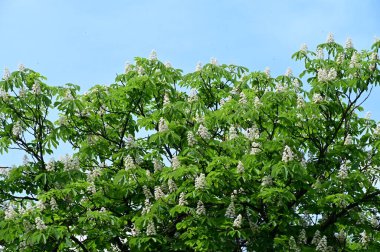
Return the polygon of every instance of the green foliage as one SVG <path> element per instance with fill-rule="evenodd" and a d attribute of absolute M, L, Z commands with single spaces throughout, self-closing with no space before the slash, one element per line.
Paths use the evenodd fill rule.
<path fill-rule="evenodd" d="M 303 48 L 292 57 L 305 63 L 305 68 L 298 78 L 290 73 L 273 78 L 269 72 L 251 72 L 245 67 L 230 65 L 218 65 L 215 60 L 191 73 L 187 74 L 159 61 L 154 53 L 150 59 L 136 58 L 135 65 L 128 65 L 124 74 L 119 74 L 110 86 L 95 86 L 81 95 L 78 86 L 71 84 L 61 87 L 47 86 L 44 77 L 30 69 L 22 68 L 4 77 L 0 84 L 0 153 L 16 149 L 24 152 L 26 156 L 23 164 L 12 168 L 2 167 L 0 177 L 0 243 L 4 251 L 274 251 L 375 251 L 380 249 L 379 222 L 380 190 L 378 186 L 380 158 L 380 125 L 368 117 L 362 119 L 358 114 L 372 89 L 380 83 L 378 52 L 380 45 L 377 41 L 370 51 L 362 51 L 330 41 L 318 46 L 316 53 Z M 62 142 L 68 142 L 76 152 L 57 160 L 48 160 L 50 155 L 56 155 Z M 57 111 L 60 118 L 56 121 L 49 121 Z"/>

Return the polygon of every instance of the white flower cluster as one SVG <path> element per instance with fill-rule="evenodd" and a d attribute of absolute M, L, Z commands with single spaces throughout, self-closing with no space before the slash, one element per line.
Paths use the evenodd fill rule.
<path fill-rule="evenodd" d="M 187 138 L 188 144 L 190 147 L 194 146 L 196 144 L 196 140 L 194 135 L 190 130 L 187 134 Z"/>
<path fill-rule="evenodd" d="M 196 66 L 195 71 L 201 71 L 202 70 L 202 66 L 201 62 L 198 62 Z"/>
<path fill-rule="evenodd" d="M 367 234 L 365 230 L 361 233 L 360 234 L 359 242 L 363 244 L 364 245 L 368 244 L 368 243 L 370 239 Z"/>
<path fill-rule="evenodd" d="M 311 242 L 311 244 L 316 245 L 318 245 L 321 239 L 320 231 L 318 229 L 315 233 Z"/>
<path fill-rule="evenodd" d="M 226 210 L 225 216 L 228 218 L 235 218 L 236 215 L 235 210 L 234 198 L 235 197 L 231 196 L 231 201 L 229 205 Z"/>
<path fill-rule="evenodd" d="M 5 100 L 9 98 L 9 94 L 2 89 L 0 89 L 0 97 L 4 99 Z"/>
<path fill-rule="evenodd" d="M 298 235 L 298 240 L 299 244 L 307 244 L 307 240 L 306 233 L 305 229 L 302 229 L 300 232 L 299 237 Z"/>
<path fill-rule="evenodd" d="M 349 67 L 351 68 L 355 68 L 359 66 L 358 61 L 358 57 L 359 57 L 357 53 L 355 51 L 352 55 L 350 62 L 350 63 Z"/>
<path fill-rule="evenodd" d="M 241 228 L 242 222 L 242 216 L 240 213 L 236 218 L 233 223 L 233 227 L 238 229 Z"/>
<path fill-rule="evenodd" d="M 171 193 L 177 190 L 177 186 L 175 182 L 170 178 L 168 181 L 168 184 L 169 192 L 171 192 Z"/>
<path fill-rule="evenodd" d="M 168 125 L 166 123 L 165 119 L 161 117 L 159 121 L 158 130 L 160 132 L 164 132 L 168 130 Z"/>
<path fill-rule="evenodd" d="M 258 99 L 257 95 L 254 99 L 254 106 L 258 108 L 259 107 L 263 104 L 262 103 L 260 99 L 259 97 Z"/>
<path fill-rule="evenodd" d="M 198 215 L 204 215 L 206 214 L 206 210 L 202 201 L 200 199 L 197 204 L 196 213 Z"/>
<path fill-rule="evenodd" d="M 298 95 L 297 98 L 297 108 L 302 109 L 300 108 L 304 108 L 303 107 L 305 103 L 305 102 L 304 98 L 302 96 Z"/>
<path fill-rule="evenodd" d="M 134 168 L 137 166 L 134 163 L 134 162 L 133 158 L 129 155 L 127 155 L 124 160 L 124 164 L 125 170 L 129 170 Z"/>
<path fill-rule="evenodd" d="M 206 140 L 207 140 L 211 137 L 210 136 L 208 129 L 202 124 L 200 124 L 200 125 L 197 132 L 200 136 L 202 138 Z"/>
<path fill-rule="evenodd" d="M 125 69 L 124 67 L 125 71 L 125 74 L 130 73 L 128 72 L 132 71 L 133 68 L 132 65 L 128 62 L 125 63 Z"/>
<path fill-rule="evenodd" d="M 316 251 L 327 252 L 329 251 L 329 249 L 327 245 L 327 237 L 325 236 L 323 236 L 320 240 L 316 248 Z"/>
<path fill-rule="evenodd" d="M 100 176 L 101 175 L 101 171 L 100 168 L 96 168 L 92 170 L 87 174 L 87 181 L 90 182 L 94 182 L 96 178 Z"/>
<path fill-rule="evenodd" d="M 184 206 L 188 204 L 187 200 L 186 202 L 185 193 L 183 192 L 181 192 L 179 197 L 179 201 L 178 205 L 180 206 Z"/>
<path fill-rule="evenodd" d="M 339 170 L 338 172 L 338 176 L 340 179 L 344 179 L 348 177 L 348 166 L 350 165 L 350 161 L 344 161 L 341 165 Z"/>
<path fill-rule="evenodd" d="M 144 207 L 142 209 L 142 215 L 148 214 L 150 212 L 152 204 L 151 206 L 151 204 L 149 200 L 150 199 L 145 199 L 144 202 Z"/>
<path fill-rule="evenodd" d="M 143 187 L 143 192 L 146 199 L 154 198 L 153 197 L 153 196 L 151 192 L 145 184 Z"/>
<path fill-rule="evenodd" d="M 13 206 L 10 203 L 5 211 L 5 219 L 12 219 L 16 216 L 17 212 L 15 211 Z"/>
<path fill-rule="evenodd" d="M 156 231 L 155 226 L 153 221 L 152 220 L 148 222 L 146 233 L 147 236 L 152 236 L 156 235 Z"/>
<path fill-rule="evenodd" d="M 160 186 L 155 186 L 154 193 L 155 199 L 158 200 L 165 197 L 165 195 L 162 190 Z"/>
<path fill-rule="evenodd" d="M 206 174 L 202 173 L 200 175 L 195 178 L 195 189 L 198 190 L 203 190 L 206 186 L 206 182 L 205 175 Z"/>
<path fill-rule="evenodd" d="M 52 210 L 57 210 L 58 209 L 58 205 L 55 199 L 54 198 L 53 196 L 50 200 L 50 206 Z"/>
<path fill-rule="evenodd" d="M 239 104 L 243 105 L 247 104 L 248 100 L 247 102 L 247 97 L 246 96 L 242 91 L 239 96 L 240 96 L 239 100 Z"/>
<path fill-rule="evenodd" d="M 251 147 L 251 149 L 250 154 L 253 155 L 254 155 L 260 152 L 261 144 L 256 142 L 252 142 Z"/>
<path fill-rule="evenodd" d="M 3 78 L 4 80 L 8 80 L 9 79 L 11 75 L 9 70 L 10 69 L 6 68 L 4 70 Z"/>
<path fill-rule="evenodd" d="M 12 128 L 12 132 L 13 136 L 18 137 L 21 135 L 22 131 L 22 127 L 20 122 L 16 122 L 13 126 Z"/>
<path fill-rule="evenodd" d="M 237 171 L 239 174 L 243 174 L 244 172 L 244 168 L 245 170 L 243 163 L 240 161 L 239 160 L 237 167 Z"/>
<path fill-rule="evenodd" d="M 322 48 L 318 48 L 316 52 L 317 56 L 317 59 L 319 59 L 323 60 L 324 58 L 324 53 Z"/>
<path fill-rule="evenodd" d="M 248 128 L 246 132 L 246 136 L 248 140 L 253 141 L 259 138 L 260 134 L 259 131 L 255 125 L 251 126 L 253 127 Z"/>
<path fill-rule="evenodd" d="M 267 186 L 271 186 L 273 183 L 272 177 L 270 176 L 264 176 L 262 179 L 262 181 L 261 186 L 265 187 Z"/>
<path fill-rule="evenodd" d="M 166 68 L 172 68 L 172 66 L 170 62 L 168 61 L 166 61 L 165 64 L 164 64 Z"/>
<path fill-rule="evenodd" d="M 61 162 L 62 162 L 64 166 L 64 170 L 66 171 L 75 170 L 73 169 L 78 169 L 80 168 L 79 159 L 76 157 L 71 157 L 67 154 L 63 157 L 61 157 Z"/>
<path fill-rule="evenodd" d="M 339 53 L 336 58 L 336 60 L 338 64 L 342 64 L 344 60 L 344 54 L 343 53 Z"/>
<path fill-rule="evenodd" d="M 267 77 L 267 78 L 271 78 L 271 72 L 269 67 L 266 67 L 264 71 L 264 72 Z"/>
<path fill-rule="evenodd" d="M 0 167 L 0 175 L 4 177 L 8 177 L 9 175 L 10 170 L 9 169 L 4 167 Z"/>
<path fill-rule="evenodd" d="M 216 58 L 212 57 L 210 60 L 210 63 L 213 65 L 218 66 L 218 62 Z"/>
<path fill-rule="evenodd" d="M 373 216 L 372 216 L 371 220 L 371 224 L 374 228 L 378 228 L 379 226 L 379 221 L 375 215 Z"/>
<path fill-rule="evenodd" d="M 341 243 L 339 244 L 344 244 L 344 243 L 346 239 L 346 235 L 344 231 L 342 229 L 339 233 L 335 233 L 334 235 L 336 239 Z"/>
<path fill-rule="evenodd" d="M 288 145 L 286 145 L 283 151 L 282 157 L 282 161 L 286 163 L 293 160 L 294 159 L 294 155 L 291 149 Z"/>
<path fill-rule="evenodd" d="M 152 50 L 149 56 L 149 60 L 153 61 L 157 60 L 157 52 L 154 50 Z"/>
<path fill-rule="evenodd" d="M 74 98 L 70 89 L 67 89 L 65 95 L 64 100 L 66 101 L 70 101 L 74 100 Z"/>
<path fill-rule="evenodd" d="M 42 94 L 41 93 L 41 88 L 40 83 L 36 80 L 33 85 L 32 88 L 32 92 L 36 95 Z"/>
<path fill-rule="evenodd" d="M 38 200 L 36 204 L 36 208 L 40 210 L 41 211 L 45 210 L 46 207 L 44 202 L 40 200 Z"/>
<path fill-rule="evenodd" d="M 35 219 L 36 229 L 39 230 L 45 230 L 47 227 L 44 222 L 40 217 L 36 217 Z"/>
<path fill-rule="evenodd" d="M 180 167 L 181 164 L 180 163 L 178 156 L 173 156 L 171 160 L 172 166 L 174 170 Z"/>
<path fill-rule="evenodd" d="M 157 172 L 161 170 L 162 170 L 162 168 L 163 166 L 161 161 L 157 159 L 154 159 L 153 162 L 154 171 Z"/>
<path fill-rule="evenodd" d="M 334 43 L 335 42 L 334 39 L 334 35 L 331 33 L 329 33 L 327 39 L 327 43 Z"/>
<path fill-rule="evenodd" d="M 294 76 L 293 75 L 293 72 L 291 68 L 289 67 L 288 67 L 285 73 L 285 76 L 290 77 Z"/>
<path fill-rule="evenodd" d="M 308 49 L 307 44 L 305 43 L 301 45 L 300 50 L 301 51 L 305 53 L 307 53 Z"/>
<path fill-rule="evenodd" d="M 322 96 L 320 95 L 322 94 L 316 93 L 315 93 L 312 98 L 312 100 L 314 103 L 318 103 L 323 101 L 324 100 Z"/>
<path fill-rule="evenodd" d="M 54 171 L 55 166 L 55 162 L 54 159 L 51 159 L 46 165 L 46 170 L 49 171 Z"/>
<path fill-rule="evenodd" d="M 328 70 L 326 69 L 320 69 L 319 68 L 317 77 L 319 82 L 323 82 L 335 80 L 337 77 L 337 71 L 333 68 L 332 68 Z"/>
<path fill-rule="evenodd" d="M 237 131 L 235 127 L 236 126 L 231 125 L 233 126 L 230 126 L 229 131 L 229 140 L 232 140 L 238 137 Z"/>
<path fill-rule="evenodd" d="M 170 99 L 168 93 L 165 93 L 163 100 L 163 105 L 165 106 L 169 104 L 170 103 Z"/>
<path fill-rule="evenodd" d="M 93 194 L 97 193 L 96 192 L 96 187 L 94 183 L 90 183 L 88 187 L 87 186 L 87 191 Z"/>
<path fill-rule="evenodd" d="M 140 76 L 144 75 L 145 71 L 143 67 L 142 66 L 138 66 L 137 69 L 138 76 Z"/>
<path fill-rule="evenodd" d="M 345 139 L 344 144 L 345 145 L 349 145 L 353 144 L 353 140 L 351 135 L 349 134 L 348 134 Z"/>
<path fill-rule="evenodd" d="M 292 235 L 289 239 L 289 247 L 291 251 L 293 251 L 300 252 L 301 251 L 299 247 L 298 247 L 294 237 Z"/>
<path fill-rule="evenodd" d="M 345 48 L 348 49 L 355 47 L 353 45 L 353 44 L 352 40 L 349 36 L 346 40 L 345 44 Z"/>
<path fill-rule="evenodd" d="M 192 103 L 197 101 L 198 99 L 198 95 L 196 89 L 191 89 L 189 96 L 187 100 L 189 103 Z"/>

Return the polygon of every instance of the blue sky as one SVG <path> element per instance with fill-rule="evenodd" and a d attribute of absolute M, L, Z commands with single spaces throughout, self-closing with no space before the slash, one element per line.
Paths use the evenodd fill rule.
<path fill-rule="evenodd" d="M 252 1 L 246 0 L 167 0 L 153 1 L 141 0 L 137 1 L 119 0 L 108 1 L 92 0 L 0 0 L 0 68 L 7 67 L 14 71 L 20 63 L 41 73 L 48 78 L 47 83 L 53 85 L 63 85 L 68 82 L 80 85 L 83 92 L 95 84 L 107 84 L 112 83 L 117 73 L 123 72 L 125 61 L 132 61 L 137 56 L 148 56 L 152 48 L 157 51 L 159 59 L 171 62 L 174 67 L 181 68 L 186 72 L 193 71 L 197 61 L 208 62 L 211 57 L 216 57 L 220 63 L 231 63 L 245 66 L 252 70 L 262 70 L 268 65 L 274 74 L 283 74 L 288 67 L 292 67 L 297 75 L 301 66 L 289 58 L 304 42 L 313 50 L 317 44 L 325 42 L 328 32 L 334 33 L 337 42 L 344 43 L 347 37 L 352 37 L 356 49 L 369 49 L 375 37 L 380 37 L 380 1 L 372 0 L 278 0 Z M 380 95 L 379 86 L 365 106 L 366 110 L 371 111 L 375 119 L 380 119 Z"/>

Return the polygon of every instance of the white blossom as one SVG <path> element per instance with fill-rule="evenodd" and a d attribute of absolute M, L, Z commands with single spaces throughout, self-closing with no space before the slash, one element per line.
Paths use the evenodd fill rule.
<path fill-rule="evenodd" d="M 184 206 L 188 204 L 188 203 L 185 198 L 185 193 L 183 192 L 181 192 L 179 197 L 179 201 L 178 205 L 180 206 Z"/>
<path fill-rule="evenodd" d="M 165 119 L 161 117 L 159 121 L 158 130 L 160 132 L 164 132 L 168 130 L 169 129 L 167 124 L 166 123 Z"/>
<path fill-rule="evenodd" d="M 242 92 L 240 94 L 239 103 L 243 105 L 246 104 L 247 104 L 247 99 L 246 95 Z"/>
<path fill-rule="evenodd" d="M 36 95 L 42 94 L 41 93 L 41 88 L 40 83 L 36 80 L 33 85 L 32 88 L 32 92 Z"/>
<path fill-rule="evenodd" d="M 50 200 L 50 206 L 52 210 L 54 210 L 58 209 L 58 205 L 55 199 L 52 197 Z"/>
<path fill-rule="evenodd" d="M 177 186 L 175 182 L 170 178 L 168 181 L 168 184 L 169 192 L 171 192 L 171 193 L 177 190 Z"/>
<path fill-rule="evenodd" d="M 201 190 L 205 188 L 206 186 L 206 182 L 205 175 L 206 174 L 202 173 L 200 175 L 195 178 L 195 189 L 197 190 Z"/>
<path fill-rule="evenodd" d="M 294 76 L 293 75 L 293 72 L 291 68 L 289 67 L 288 67 L 285 73 L 285 76 L 290 77 Z"/>
<path fill-rule="evenodd" d="M 251 147 L 251 149 L 250 154 L 253 155 L 254 155 L 260 152 L 261 144 L 256 142 L 252 142 Z"/>
<path fill-rule="evenodd" d="M 264 176 L 262 179 L 262 181 L 261 186 L 265 187 L 267 186 L 271 186 L 273 183 L 272 177 L 270 176 Z"/>
<path fill-rule="evenodd" d="M 346 49 L 353 48 L 353 43 L 351 38 L 349 37 L 346 39 L 345 46 Z"/>
<path fill-rule="evenodd" d="M 378 58 L 378 53 L 376 52 L 372 52 L 371 56 L 371 60 L 375 61 L 378 60 L 379 56 Z"/>
<path fill-rule="evenodd" d="M 242 216 L 240 213 L 236 218 L 233 223 L 233 227 L 237 228 L 241 228 L 242 222 Z"/>
<path fill-rule="evenodd" d="M 235 218 L 236 215 L 235 210 L 235 205 L 233 199 L 231 199 L 231 201 L 229 205 L 226 210 L 225 216 L 228 218 Z"/>
<path fill-rule="evenodd" d="M 149 60 L 153 61 L 157 60 L 157 52 L 154 50 L 152 50 L 149 56 Z"/>
<path fill-rule="evenodd" d="M 300 250 L 297 245 L 294 237 L 292 235 L 289 239 L 289 246 L 290 250 L 300 252 Z"/>
<path fill-rule="evenodd" d="M 196 144 L 196 140 L 194 135 L 190 130 L 187 134 L 187 139 L 189 147 L 190 146 L 194 146 Z"/>
<path fill-rule="evenodd" d="M 97 193 L 96 192 L 96 188 L 94 183 L 92 181 L 92 184 L 91 182 L 87 188 L 87 191 L 93 194 Z"/>
<path fill-rule="evenodd" d="M 339 170 L 338 172 L 338 176 L 340 179 L 344 179 L 348 177 L 348 166 L 350 162 L 348 161 L 344 161 L 341 165 Z"/>
<path fill-rule="evenodd" d="M 339 53 L 337 56 L 336 60 L 338 64 L 342 64 L 344 60 L 344 54 L 343 53 Z"/>
<path fill-rule="evenodd" d="M 127 155 L 124 160 L 124 166 L 125 170 L 129 170 L 135 168 L 136 166 L 134 162 L 132 157 L 129 155 Z"/>
<path fill-rule="evenodd" d="M 46 207 L 44 202 L 40 200 L 38 200 L 36 204 L 36 208 L 40 210 L 41 211 L 45 210 Z"/>
<path fill-rule="evenodd" d="M 276 87 L 276 91 L 278 92 L 282 92 L 286 91 L 286 86 L 283 85 L 283 83 L 278 83 L 278 85 Z"/>
<path fill-rule="evenodd" d="M 44 222 L 40 217 L 36 217 L 35 219 L 36 229 L 39 230 L 45 230 L 47 228 Z"/>
<path fill-rule="evenodd" d="M 18 66 L 18 70 L 21 72 L 24 72 L 25 70 L 25 66 L 23 64 L 19 64 Z"/>
<path fill-rule="evenodd" d="M 359 242 L 363 244 L 364 245 L 365 245 L 369 242 L 369 238 L 365 230 L 363 230 L 363 232 L 358 235 L 360 235 Z"/>
<path fill-rule="evenodd" d="M 172 166 L 174 170 L 180 167 L 181 164 L 180 163 L 178 156 L 173 156 L 171 160 Z"/>
<path fill-rule="evenodd" d="M 156 172 L 162 170 L 163 165 L 162 164 L 160 160 L 156 159 L 154 159 L 153 162 L 154 171 Z"/>
<path fill-rule="evenodd" d="M 307 244 L 307 240 L 306 233 L 305 229 L 302 229 L 300 232 L 299 237 L 298 235 L 298 240 L 299 244 Z"/>
<path fill-rule="evenodd" d="M 138 66 L 137 68 L 137 72 L 139 76 L 142 76 L 145 72 L 144 68 L 142 66 Z"/>
<path fill-rule="evenodd" d="M 311 244 L 316 245 L 318 245 L 321 239 L 320 231 L 318 229 L 315 233 L 311 242 Z"/>
<path fill-rule="evenodd" d="M 292 81 L 293 86 L 297 91 L 300 87 L 300 82 L 298 78 L 294 78 Z"/>
<path fill-rule="evenodd" d="M 200 199 L 197 204 L 196 213 L 198 215 L 204 215 L 206 214 L 206 210 L 202 201 Z"/>
<path fill-rule="evenodd" d="M 5 211 L 5 219 L 13 219 L 16 215 L 17 214 L 12 205 L 8 205 L 7 209 Z"/>
<path fill-rule="evenodd" d="M 187 99 L 189 103 L 196 102 L 198 99 L 198 97 L 196 89 L 191 89 L 188 99 Z"/>
<path fill-rule="evenodd" d="M 165 67 L 168 68 L 172 68 L 172 66 L 170 62 L 168 61 L 165 62 Z"/>
<path fill-rule="evenodd" d="M 253 125 L 252 127 L 247 129 L 246 133 L 246 137 L 251 141 L 253 141 L 259 138 L 260 135 L 259 131 L 256 126 Z"/>
<path fill-rule="evenodd" d="M 12 128 L 12 132 L 13 136 L 18 137 L 21 135 L 22 131 L 22 127 L 20 122 L 18 122 L 14 124 Z"/>
<path fill-rule="evenodd" d="M 340 244 L 344 244 L 344 243 L 346 239 L 346 235 L 344 231 L 342 229 L 339 233 L 335 233 L 334 235 L 336 238 L 340 243 Z"/>
<path fill-rule="evenodd" d="M 147 236 L 152 236 L 156 235 L 156 231 L 155 226 L 153 221 L 152 220 L 148 222 L 146 233 Z"/>
<path fill-rule="evenodd" d="M 355 51 L 352 55 L 350 62 L 350 63 L 349 67 L 352 68 L 358 67 L 358 55 Z"/>
<path fill-rule="evenodd" d="M 316 246 L 316 251 L 327 252 L 328 252 L 327 239 L 327 237 L 325 236 L 323 236 L 318 243 L 317 248 Z"/>
<path fill-rule="evenodd" d="M 204 126 L 202 125 L 204 124 L 200 124 L 200 125 L 197 132 L 200 137 L 206 140 L 208 140 L 210 137 L 210 135 L 207 128 Z"/>
<path fill-rule="evenodd" d="M 349 134 L 348 134 L 345 139 L 344 144 L 345 145 L 349 145 L 353 144 L 352 136 Z"/>
<path fill-rule="evenodd" d="M 79 159 L 76 157 L 71 157 L 71 156 L 67 154 L 63 157 L 61 157 L 61 162 L 62 162 L 64 166 L 64 170 L 67 171 L 71 170 L 78 169 L 80 164 L 79 163 Z"/>
<path fill-rule="evenodd" d="M 321 94 L 317 93 L 315 93 L 312 98 L 312 100 L 314 103 L 318 103 L 323 101 L 323 96 L 322 98 Z"/>
<path fill-rule="evenodd" d="M 373 134 L 378 136 L 379 134 L 380 136 L 380 124 L 379 122 L 373 132 Z"/>
<path fill-rule="evenodd" d="M 238 135 L 235 127 L 232 125 L 229 129 L 229 140 L 232 140 L 238 137 Z"/>
<path fill-rule="evenodd" d="M 143 185 L 143 192 L 146 199 L 148 199 L 153 198 L 153 196 L 151 192 L 146 185 Z"/>
<path fill-rule="evenodd" d="M 318 48 L 316 52 L 317 56 L 317 59 L 319 59 L 323 60 L 324 58 L 324 53 L 322 48 Z"/>
<path fill-rule="evenodd" d="M 149 199 L 145 199 L 144 202 L 144 206 L 142 210 L 142 213 L 140 214 L 144 215 L 149 213 L 151 209 L 151 205 L 149 201 Z"/>
<path fill-rule="evenodd" d="M 161 198 L 165 197 L 165 195 L 162 190 L 160 186 L 155 186 L 154 193 L 155 199 L 158 200 Z"/>
<path fill-rule="evenodd" d="M 218 64 L 218 62 L 216 58 L 212 57 L 210 60 L 210 63 L 213 65 L 217 66 Z"/>
<path fill-rule="evenodd" d="M 54 171 L 55 163 L 54 159 L 51 159 L 46 165 L 46 170 L 49 171 Z"/>
<path fill-rule="evenodd" d="M 199 61 L 196 66 L 195 72 L 196 71 L 201 71 L 202 69 L 202 65 Z"/>
<path fill-rule="evenodd" d="M 300 50 L 301 51 L 305 53 L 307 53 L 308 49 L 307 44 L 305 43 L 301 45 Z"/>
<path fill-rule="evenodd" d="M 254 106 L 256 107 L 260 107 L 262 104 L 261 100 L 259 100 L 261 99 L 256 96 L 254 99 Z"/>
<path fill-rule="evenodd" d="M 266 67 L 264 71 L 265 75 L 269 78 L 271 78 L 271 72 L 269 67 Z"/>
<path fill-rule="evenodd" d="M 293 152 L 292 152 L 291 148 L 287 145 L 286 145 L 283 151 L 282 157 L 282 161 L 286 163 L 293 160 L 294 158 Z"/>
<path fill-rule="evenodd" d="M 299 109 L 303 107 L 305 103 L 304 98 L 302 96 L 298 95 L 297 98 L 297 108 L 299 108 Z"/>
<path fill-rule="evenodd" d="M 4 80 L 8 80 L 9 79 L 11 75 L 9 70 L 10 69 L 6 68 L 4 70 L 3 78 Z"/>
<path fill-rule="evenodd" d="M 331 33 L 329 33 L 327 39 L 327 43 L 334 43 L 335 42 L 334 39 L 334 35 Z"/>
<path fill-rule="evenodd" d="M 244 173 L 244 166 L 242 162 L 240 161 L 239 160 L 237 167 L 237 172 L 240 174 Z"/>
<path fill-rule="evenodd" d="M 74 99 L 74 98 L 72 94 L 70 89 L 67 89 L 65 93 L 65 95 L 64 100 L 69 101 L 75 100 Z"/>
<path fill-rule="evenodd" d="M 371 225 L 374 227 L 372 228 L 377 228 L 379 225 L 379 221 L 376 216 L 372 216 L 371 221 Z"/>
<path fill-rule="evenodd" d="M 168 93 L 166 93 L 164 94 L 163 103 L 164 107 L 165 106 L 169 104 L 170 103 L 170 99 Z"/>
<path fill-rule="evenodd" d="M 130 72 L 131 70 L 132 72 L 132 65 L 128 62 L 126 62 L 125 65 L 125 72 L 126 74 Z"/>
<path fill-rule="evenodd" d="M 327 79 L 331 81 L 331 80 L 335 80 L 337 76 L 337 71 L 333 68 L 331 68 L 328 73 Z"/>

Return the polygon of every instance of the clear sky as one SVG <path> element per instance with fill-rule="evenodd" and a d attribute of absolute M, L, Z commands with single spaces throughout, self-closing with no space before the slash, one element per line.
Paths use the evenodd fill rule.
<path fill-rule="evenodd" d="M 80 85 L 83 92 L 95 84 L 111 84 L 117 73 L 123 72 L 125 61 L 133 61 L 135 56 L 147 57 L 153 48 L 157 51 L 159 59 L 163 61 L 170 61 L 174 67 L 181 68 L 186 72 L 193 71 L 197 61 L 208 62 L 211 57 L 216 57 L 220 63 L 244 65 L 251 70 L 262 70 L 268 65 L 274 74 L 283 74 L 288 67 L 292 67 L 295 74 L 299 74 L 300 64 L 291 60 L 291 55 L 305 42 L 313 51 L 316 45 L 325 41 L 329 32 L 334 33 L 336 42 L 344 43 L 347 37 L 351 37 L 356 49 L 369 49 L 376 37 L 380 37 L 380 1 L 376 0 L 241 0 L 137 0 L 133 1 L 125 0 L 0 0 L 0 68 L 7 67 L 14 71 L 20 63 L 41 73 L 48 78 L 47 83 L 53 85 L 63 85 L 68 82 Z M 380 119 L 380 86 L 365 105 L 366 110 L 371 111 L 375 119 Z"/>

